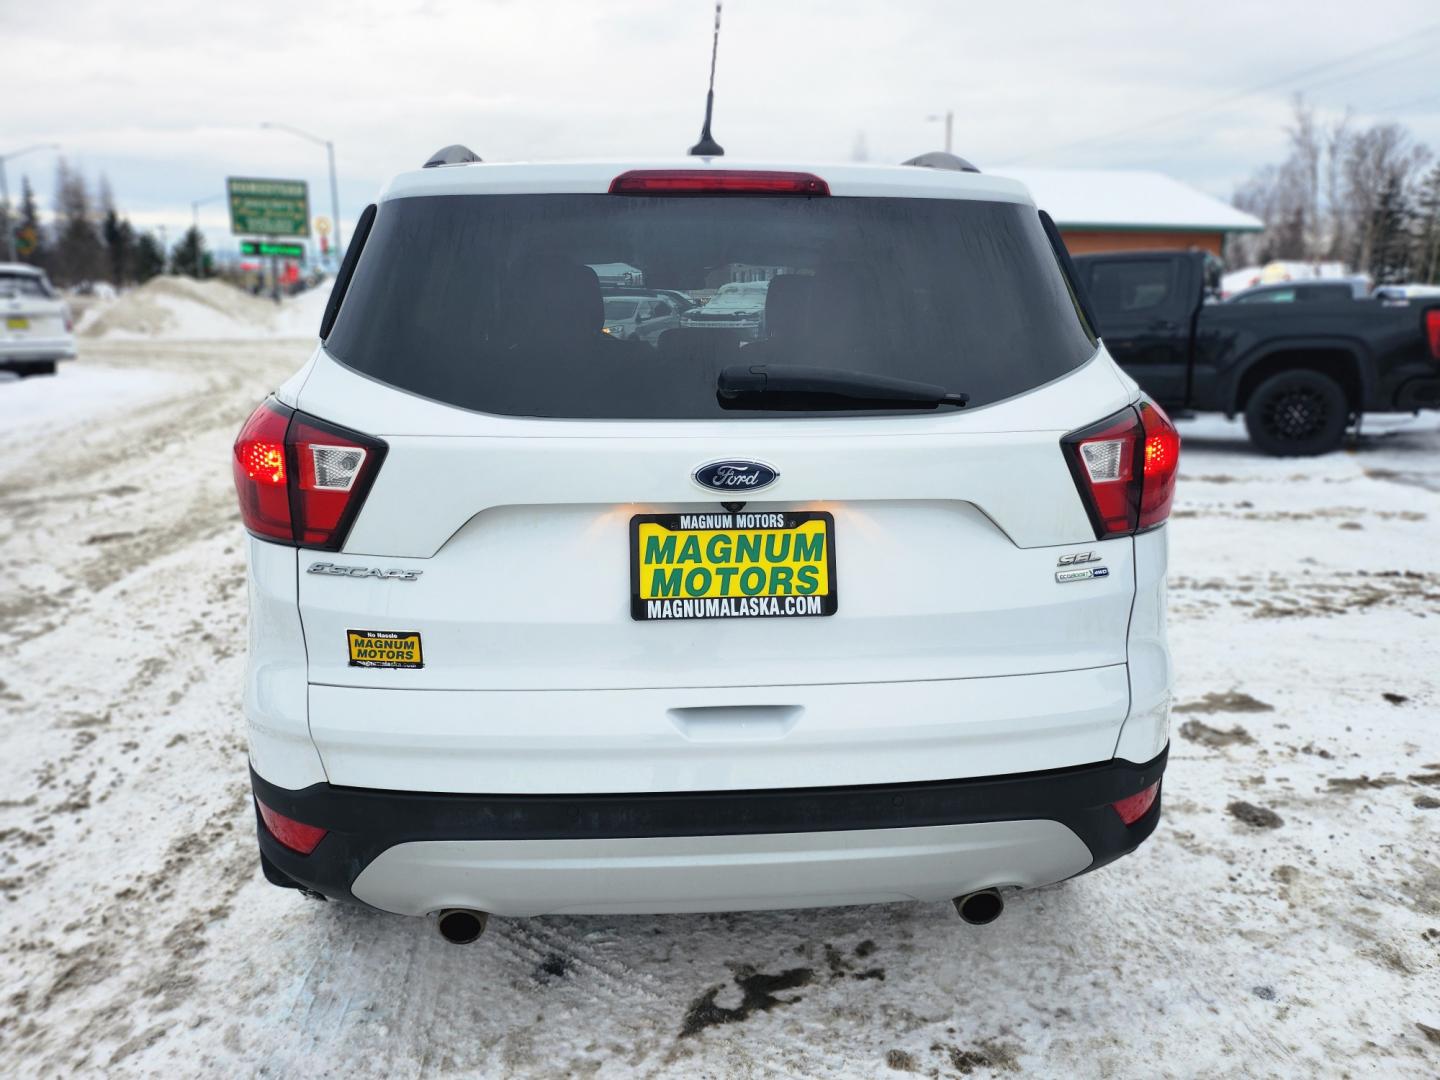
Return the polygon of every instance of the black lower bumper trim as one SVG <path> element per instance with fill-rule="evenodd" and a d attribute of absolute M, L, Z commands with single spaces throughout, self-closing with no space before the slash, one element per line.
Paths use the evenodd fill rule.
<path fill-rule="evenodd" d="M 317 784 L 297 791 L 277 787 L 250 770 L 255 797 L 282 815 L 329 830 L 311 855 L 302 856 L 279 844 L 256 818 L 267 879 L 348 900 L 354 879 L 380 852 L 400 843 L 439 840 L 517 840 L 695 836 L 859 830 L 1034 819 L 1056 820 L 1070 828 L 1090 849 L 1092 870 L 1133 850 L 1152 833 L 1160 815 L 1160 799 L 1133 825 L 1125 826 L 1111 805 L 1161 780 L 1169 749 L 1143 765 L 1119 760 L 1065 769 L 994 777 L 884 785 L 683 793 L 564 795 L 493 795 L 396 792 Z"/>

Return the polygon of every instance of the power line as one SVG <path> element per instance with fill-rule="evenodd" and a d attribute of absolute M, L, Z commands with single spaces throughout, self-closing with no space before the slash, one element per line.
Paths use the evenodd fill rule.
<path fill-rule="evenodd" d="M 1317 73 L 1343 66 L 1355 60 L 1389 49 L 1398 44 L 1410 43 L 1440 31 L 1440 23 L 1433 23 L 1372 46 L 1296 71 L 1277 79 L 1271 80 L 1228 94 L 1204 104 L 1154 118 L 1140 124 L 1066 143 L 1048 147 L 1010 158 L 1010 163 L 1018 163 L 1043 154 L 1095 144 L 1146 131 L 1162 125 L 1200 113 L 1205 113 L 1227 104 L 1247 98 L 1267 90 L 1275 89 Z M 1395 62 L 1393 58 L 1381 62 L 1380 66 Z"/>
<path fill-rule="evenodd" d="M 1382 67 L 1394 67 L 1418 58 L 1430 61 L 1433 55 L 1433 46 L 1427 45 L 1420 50 L 1380 61 L 1331 78 L 1315 81 L 1298 88 L 1298 92 L 1307 93 L 1318 87 L 1327 86 L 1362 76 Z M 1152 149 L 1171 146 L 1176 143 L 1193 139 L 1193 135 L 1183 131 L 1169 131 L 1149 138 L 1148 143 Z M 1363 109 L 1359 111 L 1372 115 L 1390 111 L 1395 107 L 1384 109 Z M 1136 140 L 1123 138 L 1117 142 L 1111 141 L 1111 150 Z M 1406 104 L 1417 104 L 1413 101 Z"/>
<path fill-rule="evenodd" d="M 1420 98 L 1373 108 L 1360 109 L 1359 111 L 1372 115 L 1376 115 L 1399 112 L 1419 106 L 1435 103 L 1440 106 L 1440 95 L 1427 95 Z"/>
<path fill-rule="evenodd" d="M 1346 73 L 1308 83 L 1301 89 L 1307 91 L 1356 78 L 1382 68 L 1393 68 L 1422 57 L 1433 64 L 1435 52 L 1434 46 L 1426 44 L 1417 50 L 1394 57 L 1388 57 L 1377 62 Z"/>

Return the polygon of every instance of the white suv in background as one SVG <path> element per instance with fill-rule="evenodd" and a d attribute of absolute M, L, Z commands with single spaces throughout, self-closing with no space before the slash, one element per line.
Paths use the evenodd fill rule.
<path fill-rule="evenodd" d="M 1057 232 L 1018 182 L 945 168 L 742 164 L 689 158 L 676 163 L 446 164 L 401 175 L 361 217 L 310 361 L 249 417 L 235 444 L 234 471 L 248 539 L 251 624 L 246 704 L 262 866 L 271 882 L 408 915 L 438 914 L 446 938 L 473 940 L 489 913 L 710 911 L 952 898 L 972 923 L 998 916 L 1004 890 L 1046 885 L 1098 867 L 1136 848 L 1157 825 L 1172 678 L 1165 636 L 1166 529 L 1180 446 L 1175 430 L 1097 342 Z M 607 335 L 595 264 L 632 264 L 654 288 L 712 291 L 726 268 L 767 267 L 756 340 L 686 324 L 653 343 Z"/>
<path fill-rule="evenodd" d="M 0 262 L 0 370 L 8 370 L 23 376 L 55 373 L 58 360 L 73 358 L 76 354 L 72 323 L 68 307 L 55 291 L 43 271 L 29 264 Z"/>

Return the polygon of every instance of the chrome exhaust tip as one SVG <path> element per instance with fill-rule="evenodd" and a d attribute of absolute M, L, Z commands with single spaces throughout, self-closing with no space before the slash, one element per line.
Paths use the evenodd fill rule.
<path fill-rule="evenodd" d="M 442 909 L 439 914 L 437 928 L 442 938 L 453 944 L 469 944 L 478 939 L 484 931 L 489 916 L 485 912 L 467 909 Z"/>
<path fill-rule="evenodd" d="M 961 919 L 970 925 L 983 925 L 991 923 L 1000 917 L 1004 909 L 1004 899 L 997 888 L 989 888 L 958 897 L 952 901 Z"/>

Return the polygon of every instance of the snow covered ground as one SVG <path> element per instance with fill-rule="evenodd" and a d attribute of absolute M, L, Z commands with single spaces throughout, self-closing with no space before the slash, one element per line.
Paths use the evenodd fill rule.
<path fill-rule="evenodd" d="M 235 430 L 254 403 L 304 359 L 307 345 L 258 338 L 241 342 L 91 339 L 58 379 L 0 384 L 0 753 L 10 778 L 0 796 L 0 1075 L 701 1076 L 1435 1076 L 1440 1055 L 1440 424 L 1426 419 L 1315 462 L 1255 458 L 1232 424 L 1190 423 L 1172 540 L 1172 636 L 1179 683 L 1164 819 L 1154 838 L 1132 857 L 1063 886 L 1015 898 L 998 924 L 967 928 L 947 904 L 684 917 L 578 917 L 496 921 L 476 946 L 448 947 L 428 924 L 305 899 L 262 882 L 256 863 L 239 704 L 245 624 L 241 545 L 226 455 Z"/>

